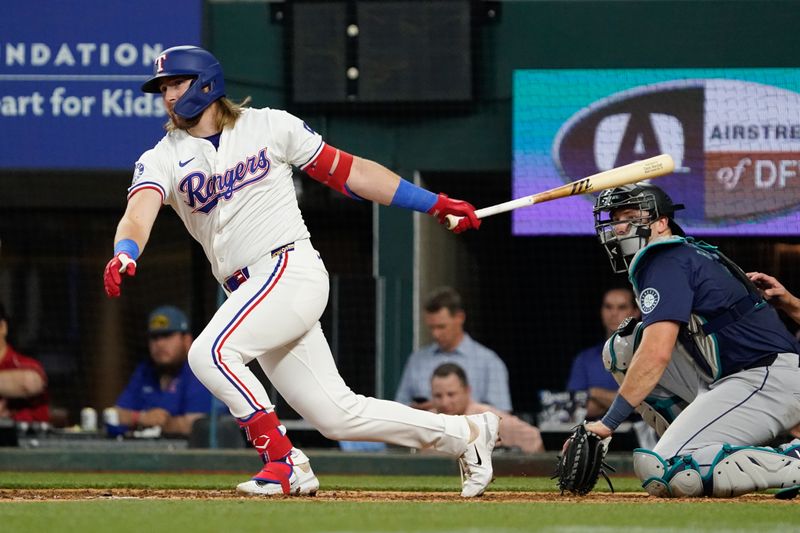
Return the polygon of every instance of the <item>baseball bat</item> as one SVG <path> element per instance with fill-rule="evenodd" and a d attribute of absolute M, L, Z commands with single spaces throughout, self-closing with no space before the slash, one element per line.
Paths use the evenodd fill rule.
<path fill-rule="evenodd" d="M 666 153 L 656 156 L 598 173 L 546 191 L 476 210 L 475 215 L 480 219 L 493 215 L 532 205 L 566 197 L 599 191 L 669 174 L 674 170 L 674 162 L 671 156 Z M 447 229 L 453 229 L 462 217 L 449 215 L 445 216 Z"/>

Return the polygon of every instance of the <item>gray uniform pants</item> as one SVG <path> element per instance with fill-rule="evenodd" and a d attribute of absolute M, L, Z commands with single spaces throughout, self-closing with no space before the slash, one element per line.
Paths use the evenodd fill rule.
<path fill-rule="evenodd" d="M 743 370 L 713 383 L 707 383 L 693 361 L 683 351 L 675 350 L 671 361 L 658 386 L 672 392 L 690 403 L 678 416 L 665 432 L 653 450 L 666 460 L 678 456 L 691 455 L 699 465 L 701 474 L 706 474 L 714 459 L 724 444 L 736 446 L 761 446 L 769 443 L 780 434 L 800 423 L 800 355 L 791 353 L 780 354 L 771 366 Z"/>

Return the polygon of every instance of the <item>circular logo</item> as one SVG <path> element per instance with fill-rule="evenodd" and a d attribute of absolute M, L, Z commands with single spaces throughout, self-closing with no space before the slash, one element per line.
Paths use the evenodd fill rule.
<path fill-rule="evenodd" d="M 143 163 L 137 161 L 135 165 L 134 173 L 133 178 L 133 182 L 135 183 L 141 178 L 143 174 L 145 169 Z"/>
<path fill-rule="evenodd" d="M 641 292 L 639 299 L 639 305 L 642 313 L 647 314 L 653 311 L 660 301 L 660 297 L 659 293 L 656 289 L 652 288 L 648 288 Z"/>

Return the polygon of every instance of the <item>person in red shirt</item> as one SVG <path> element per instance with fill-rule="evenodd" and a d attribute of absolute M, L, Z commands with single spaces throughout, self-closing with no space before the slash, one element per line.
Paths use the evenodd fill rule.
<path fill-rule="evenodd" d="M 9 326 L 9 319 L 4 307 L 0 302 L 0 418 L 9 418 L 17 422 L 49 422 L 49 399 L 47 389 L 47 378 L 43 368 L 39 362 L 31 358 L 18 353 L 7 341 Z"/>

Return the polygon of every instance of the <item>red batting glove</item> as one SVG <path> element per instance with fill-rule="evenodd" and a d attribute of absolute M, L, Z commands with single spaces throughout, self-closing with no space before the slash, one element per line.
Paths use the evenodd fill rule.
<path fill-rule="evenodd" d="M 133 277 L 136 271 L 136 261 L 124 253 L 119 253 L 109 261 L 105 268 L 103 277 L 105 290 L 108 296 L 112 298 L 120 297 L 121 292 L 120 286 L 123 274 Z"/>
<path fill-rule="evenodd" d="M 427 212 L 438 219 L 440 223 L 444 224 L 446 215 L 453 215 L 461 218 L 456 226 L 451 230 L 455 233 L 460 233 L 469 229 L 478 229 L 482 221 L 475 216 L 475 207 L 468 202 L 449 198 L 446 194 L 439 193 L 436 204 Z"/>

